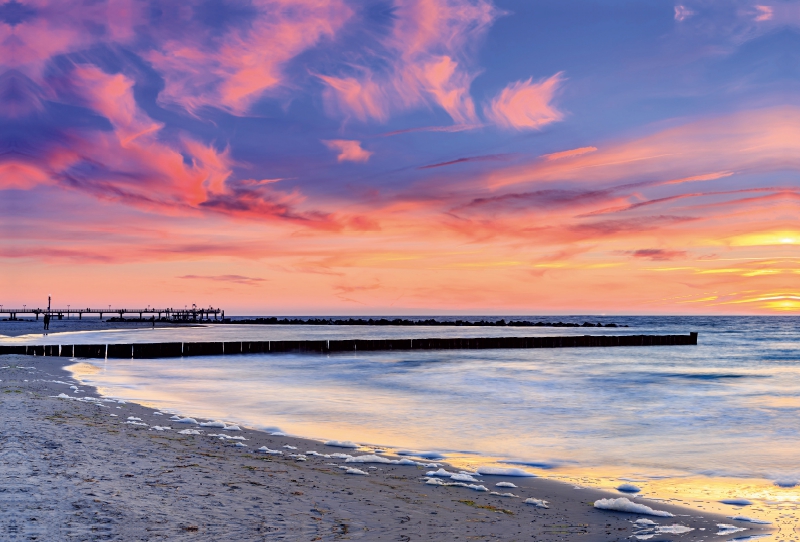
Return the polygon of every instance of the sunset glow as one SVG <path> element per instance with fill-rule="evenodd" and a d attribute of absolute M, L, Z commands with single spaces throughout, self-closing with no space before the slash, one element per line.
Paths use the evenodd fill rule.
<path fill-rule="evenodd" d="M 151 2 L 135 0 L 14 0 L 0 4 L 0 290 L 5 305 L 44 303 L 49 292 L 63 305 L 215 305 L 233 314 L 483 314 L 800 313 L 800 107 L 794 95 L 794 58 L 800 18 L 789 2 L 598 3 L 578 13 L 566 3 L 475 0 L 282 0 Z"/>

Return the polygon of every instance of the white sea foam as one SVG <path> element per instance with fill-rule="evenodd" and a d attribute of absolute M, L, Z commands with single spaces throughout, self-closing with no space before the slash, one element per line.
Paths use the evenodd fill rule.
<path fill-rule="evenodd" d="M 193 418 L 181 418 L 179 417 L 178 419 L 174 419 L 175 423 L 193 424 L 197 424 L 198 422 Z"/>
<path fill-rule="evenodd" d="M 247 445 L 241 442 L 236 442 L 235 445 L 237 447 L 246 447 Z"/>
<path fill-rule="evenodd" d="M 342 459 L 347 459 L 353 457 L 352 455 L 341 453 L 340 453 L 329 454 L 331 458 Z"/>
<path fill-rule="evenodd" d="M 502 476 L 525 477 L 536 477 L 535 474 L 516 468 L 509 468 L 489 467 L 485 466 L 477 468 L 477 474 L 484 475 L 497 475 Z"/>
<path fill-rule="evenodd" d="M 128 420 L 137 421 L 142 421 L 141 418 L 136 417 L 132 416 L 130 416 L 126 419 Z"/>
<path fill-rule="evenodd" d="M 313 456 L 325 458 L 331 458 L 331 456 L 326 454 L 320 454 L 319 452 L 312 450 L 308 451 L 306 451 L 306 455 L 311 456 Z"/>
<path fill-rule="evenodd" d="M 225 428 L 226 426 L 225 422 L 219 421 L 210 421 L 208 422 L 202 422 L 199 424 L 201 427 L 220 428 Z"/>
<path fill-rule="evenodd" d="M 154 412 L 153 415 L 164 415 L 164 413 L 162 412 Z"/>
<path fill-rule="evenodd" d="M 617 490 L 622 492 L 631 493 L 636 493 L 642 491 L 639 487 L 629 483 L 624 483 L 616 487 Z"/>
<path fill-rule="evenodd" d="M 231 425 L 227 425 L 221 429 L 228 431 L 240 431 L 241 429 L 238 425 L 232 424 Z"/>
<path fill-rule="evenodd" d="M 328 440 L 324 444 L 328 446 L 338 447 L 343 448 L 358 448 L 358 445 L 350 441 Z"/>
<path fill-rule="evenodd" d="M 532 498 L 528 498 L 523 502 L 527 504 L 533 505 L 540 508 L 549 508 L 548 503 L 549 505 L 549 502 L 544 500 Z"/>
<path fill-rule="evenodd" d="M 504 497 L 518 497 L 518 496 L 512 493 L 501 493 L 493 491 L 492 492 L 491 490 L 490 495 Z"/>
<path fill-rule="evenodd" d="M 759 519 L 740 515 L 741 516 L 727 516 L 731 519 L 735 521 L 739 521 L 752 523 L 759 524 L 771 524 L 771 522 L 769 521 Z"/>
<path fill-rule="evenodd" d="M 653 526 L 658 525 L 657 523 L 649 519 L 645 518 L 641 518 L 634 521 L 634 524 L 641 526 Z"/>
<path fill-rule="evenodd" d="M 674 515 L 668 512 L 664 511 L 655 510 L 643 504 L 633 502 L 624 497 L 615 499 L 600 499 L 594 502 L 594 507 L 600 509 L 623 512 L 634 513 L 664 517 L 673 517 Z"/>
<path fill-rule="evenodd" d="M 232 436 L 224 434 L 209 434 L 206 436 L 212 437 L 216 437 L 222 440 L 233 440 L 244 441 L 249 440 L 242 436 Z"/>
<path fill-rule="evenodd" d="M 350 457 L 346 459 L 346 463 L 377 463 L 390 464 L 393 462 L 387 458 L 375 455 L 364 455 L 358 456 Z"/>
<path fill-rule="evenodd" d="M 747 528 L 739 527 L 729 524 L 717 524 L 717 528 L 720 530 L 715 534 L 721 535 L 725 535 L 743 531 L 747 530 Z"/>
<path fill-rule="evenodd" d="M 446 482 L 437 478 L 429 477 L 425 479 L 425 483 L 429 485 L 443 486 L 452 487 L 463 487 L 471 489 L 477 491 L 485 492 L 489 492 L 489 489 L 482 485 L 463 483 L 465 482 Z"/>
<path fill-rule="evenodd" d="M 426 473 L 426 476 L 447 477 L 447 478 L 451 477 L 454 473 L 449 472 L 442 468 L 440 468 L 436 471 L 430 471 Z"/>
<path fill-rule="evenodd" d="M 132 421 L 129 420 L 125 422 L 127 424 L 137 426 L 142 426 L 146 427 L 149 425 L 147 424 L 142 422 Z"/>
<path fill-rule="evenodd" d="M 375 463 L 399 465 L 409 465 L 414 466 L 419 465 L 418 463 L 405 458 L 398 460 L 391 460 L 385 457 L 372 454 L 373 455 L 351 456 L 346 458 L 346 463 Z"/>
<path fill-rule="evenodd" d="M 279 431 L 268 433 L 272 436 L 286 436 L 286 434 L 282 432 Z"/>
<path fill-rule="evenodd" d="M 515 488 L 518 487 L 514 484 L 510 482 L 499 482 L 494 485 L 497 487 Z"/>
<path fill-rule="evenodd" d="M 167 426 L 161 426 L 155 425 L 151 427 L 151 431 L 152 430 L 160 431 L 171 430 L 171 427 Z"/>
<path fill-rule="evenodd" d="M 194 429 L 186 429 L 179 431 L 178 434 L 189 435 L 202 435 L 202 432 L 198 430 Z"/>
<path fill-rule="evenodd" d="M 465 482 L 480 482 L 480 480 L 475 479 L 472 475 L 468 474 L 462 474 L 453 474 L 450 476 L 450 480 Z"/>
<path fill-rule="evenodd" d="M 660 534 L 684 534 L 695 530 L 693 528 L 678 524 L 671 525 L 658 525 L 641 530 L 634 533 L 635 538 L 639 540 L 648 540 Z"/>
<path fill-rule="evenodd" d="M 361 475 L 368 475 L 368 473 L 356 468 L 347 468 L 345 471 L 346 474 Z"/>
<path fill-rule="evenodd" d="M 440 460 L 445 458 L 444 454 L 434 451 L 424 451 L 404 450 L 400 450 L 395 453 L 401 456 L 414 456 L 424 458 L 424 459 L 435 460 L 439 459 Z"/>
<path fill-rule="evenodd" d="M 281 455 L 284 453 L 283 452 L 279 450 L 275 450 L 271 449 L 266 446 L 259 447 L 256 451 L 272 455 Z"/>
<path fill-rule="evenodd" d="M 690 527 L 678 524 L 672 524 L 674 525 L 661 526 L 657 527 L 658 533 L 661 534 L 682 534 L 693 531 L 695 529 Z"/>
<path fill-rule="evenodd" d="M 720 503 L 737 506 L 744 506 L 753 505 L 752 501 L 745 499 L 737 498 L 732 499 L 724 499 L 719 501 Z"/>
<path fill-rule="evenodd" d="M 284 445 L 283 448 L 293 450 L 297 450 L 297 447 L 293 446 L 286 444 L 288 445 Z"/>

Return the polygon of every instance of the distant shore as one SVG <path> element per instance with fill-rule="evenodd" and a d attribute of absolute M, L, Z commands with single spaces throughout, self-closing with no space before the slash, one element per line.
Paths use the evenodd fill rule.
<path fill-rule="evenodd" d="M 248 319 L 231 319 L 225 323 L 240 324 L 288 325 L 336 325 L 359 326 L 444 326 L 467 327 L 567 327 L 606 328 L 629 327 L 612 323 L 603 324 L 585 321 L 581 323 L 569 322 L 552 322 L 521 320 L 509 320 L 507 323 L 505 319 L 493 320 L 439 320 L 431 318 L 426 319 L 380 318 L 350 318 L 346 319 L 336 318 L 291 318 L 260 317 Z"/>
<path fill-rule="evenodd" d="M 143 319 L 129 319 L 88 317 L 82 319 L 72 318 L 52 319 L 47 333 L 43 328 L 43 321 L 30 318 L 16 320 L 0 319 L 0 336 L 16 337 L 24 335 L 38 335 L 85 331 L 104 331 L 118 329 L 155 329 L 212 325 L 302 325 L 318 327 L 331 325 L 380 327 L 389 326 L 424 327 L 481 327 L 507 328 L 528 327 L 582 328 L 625 328 L 629 326 L 612 323 L 570 322 L 550 322 L 521 320 L 467 320 L 421 319 L 381 318 L 324 318 L 310 317 L 296 318 L 258 317 L 254 318 L 236 317 L 227 321 L 179 322 Z"/>
<path fill-rule="evenodd" d="M 67 359 L 2 355 L 0 365 L 3 489 L 0 493 L 0 516 L 13 517 L 17 531 L 44 539 L 100 537 L 104 539 L 217 539 L 235 536 L 245 541 L 279 537 L 292 540 L 464 540 L 474 538 L 561 540 L 572 535 L 588 541 L 616 540 L 638 535 L 673 533 L 685 541 L 713 537 L 720 541 L 764 532 L 758 526 L 680 507 L 630 497 L 631 501 L 674 516 L 668 517 L 600 510 L 591 505 L 599 499 L 618 499 L 625 495 L 583 488 L 541 478 L 466 474 L 480 481 L 451 485 L 455 479 L 425 474 L 440 469 L 459 472 L 445 463 L 433 467 L 427 459 L 389 457 L 370 447 L 350 448 L 247 429 L 224 428 L 177 422 L 149 407 L 101 398 L 95 389 L 77 384 L 62 367 Z M 720 524 L 732 524 L 748 530 L 718 535 Z M 275 453 L 258 452 L 264 446 Z"/>

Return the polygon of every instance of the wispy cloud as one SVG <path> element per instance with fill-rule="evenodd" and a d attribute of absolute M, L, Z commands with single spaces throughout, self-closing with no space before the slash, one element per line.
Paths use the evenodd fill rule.
<path fill-rule="evenodd" d="M 647 259 L 653 261 L 664 261 L 685 258 L 687 255 L 687 251 L 662 249 L 639 249 L 627 253 L 631 255 L 635 258 Z"/>
<path fill-rule="evenodd" d="M 470 157 L 464 157 L 456 159 L 423 166 L 416 169 L 430 169 L 453 165 L 465 163 L 478 162 L 491 162 L 507 160 L 514 156 L 507 154 L 494 154 L 490 155 L 486 155 Z"/>
<path fill-rule="evenodd" d="M 584 147 L 563 151 L 542 155 L 542 159 L 543 158 L 549 161 L 557 160 L 574 157 L 593 152 L 598 151 L 597 147 L 589 146 L 588 147 Z"/>
<path fill-rule="evenodd" d="M 226 274 L 222 275 L 185 275 L 177 277 L 178 279 L 195 280 L 201 280 L 217 282 L 235 283 L 236 284 L 251 286 L 256 286 L 266 281 L 266 279 L 255 277 L 250 277 L 232 274 Z"/>
<path fill-rule="evenodd" d="M 499 93 L 485 109 L 486 117 L 502 127 L 520 130 L 529 129 L 539 129 L 548 124 L 562 120 L 564 115 L 552 104 L 555 94 L 564 81 L 563 74 L 559 73 L 534 84 L 532 78 L 510 84 Z"/>
<path fill-rule="evenodd" d="M 469 67 L 471 60 L 469 52 L 494 20 L 498 13 L 490 1 L 484 0 L 397 0 L 389 32 L 378 38 L 378 47 L 371 53 L 378 61 L 358 63 L 346 73 L 324 73 L 317 76 L 327 85 L 324 96 L 330 115 L 354 117 L 362 121 L 373 120 L 385 122 L 392 113 L 432 105 L 440 107 L 458 124 L 478 124 L 474 103 L 469 91 L 472 82 L 478 71 Z"/>
<path fill-rule="evenodd" d="M 338 139 L 336 140 L 323 140 L 322 142 L 329 148 L 337 152 L 337 160 L 340 162 L 346 161 L 359 162 L 367 162 L 373 153 L 362 148 L 360 141 Z"/>
<path fill-rule="evenodd" d="M 756 5 L 755 7 L 758 13 L 754 20 L 761 22 L 771 20 L 773 17 L 773 8 L 769 6 L 760 5 Z"/>
<path fill-rule="evenodd" d="M 692 16 L 695 12 L 685 6 L 681 5 L 677 5 L 674 9 L 674 16 L 675 20 L 679 21 L 683 21 Z"/>

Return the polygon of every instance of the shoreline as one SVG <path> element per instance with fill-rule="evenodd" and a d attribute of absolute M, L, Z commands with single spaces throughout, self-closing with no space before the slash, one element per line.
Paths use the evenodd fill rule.
<path fill-rule="evenodd" d="M 74 380 L 63 367 L 69 359 L 7 355 L 1 357 L 0 382 L 5 492 L 0 492 L 3 511 L 27 532 L 102 532 L 104 540 L 129 537 L 162 538 L 167 535 L 180 539 L 236 534 L 250 540 L 281 534 L 292 540 L 330 540 L 348 538 L 396 540 L 494 538 L 510 540 L 561 540 L 568 534 L 580 535 L 583 540 L 607 540 L 667 533 L 686 541 L 714 536 L 717 541 L 773 533 L 769 526 L 735 521 L 724 516 L 628 496 L 629 500 L 673 514 L 674 518 L 600 510 L 590 505 L 596 500 L 621 498 L 623 494 L 583 488 L 550 479 L 472 474 L 488 491 L 477 491 L 468 487 L 425 484 L 425 473 L 442 468 L 454 473 L 459 470 L 437 460 L 438 467 L 346 461 L 346 457 L 321 457 L 325 455 L 375 456 L 374 450 L 331 447 L 310 439 L 273 435 L 243 427 L 238 431 L 176 423 L 156 410 L 133 403 L 103 401 L 92 386 L 81 386 L 77 396 L 69 387 Z M 691 530 L 684 533 L 659 530 L 639 519 L 665 526 L 680 525 Z M 718 535 L 718 524 L 727 524 L 748 530 Z M 549 502 L 549 509 L 524 503 L 528 497 Z M 262 445 L 283 454 L 254 453 Z M 368 474 L 348 474 L 341 467 L 355 468 Z M 516 484 L 515 488 L 497 487 L 500 482 Z M 179 434 L 188 428 L 203 434 Z M 451 478 L 428 477 L 449 484 Z M 58 394 L 91 400 L 57 398 Z M 491 494 L 513 492 L 515 498 Z M 405 458 L 377 455 L 391 461 Z M 425 466 L 431 461 L 410 458 Z"/>

